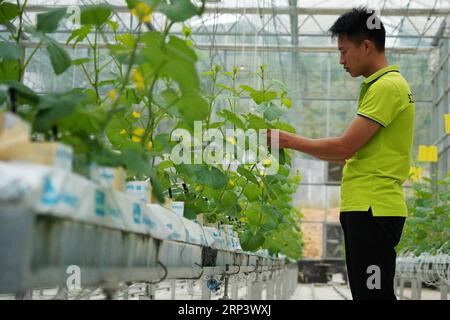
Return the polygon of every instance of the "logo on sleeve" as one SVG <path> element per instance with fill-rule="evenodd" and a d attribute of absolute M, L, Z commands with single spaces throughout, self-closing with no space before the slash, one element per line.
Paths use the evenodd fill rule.
<path fill-rule="evenodd" d="M 408 94 L 409 102 L 410 103 L 414 103 L 414 97 L 412 93 L 410 93 Z"/>

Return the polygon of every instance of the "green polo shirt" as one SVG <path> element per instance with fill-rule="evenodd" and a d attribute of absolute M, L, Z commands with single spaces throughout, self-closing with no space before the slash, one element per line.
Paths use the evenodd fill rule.
<path fill-rule="evenodd" d="M 347 161 L 343 171 L 343 177 L 341 189 L 341 212 L 354 211 L 368 211 L 371 207 L 373 216 L 401 216 L 406 217 L 408 213 L 402 186 L 409 174 L 412 151 L 415 107 L 411 90 L 407 82 L 400 73 L 398 66 L 388 66 L 371 75 L 361 85 L 357 114 L 375 121 L 381 125 L 375 135 L 358 151 Z"/>

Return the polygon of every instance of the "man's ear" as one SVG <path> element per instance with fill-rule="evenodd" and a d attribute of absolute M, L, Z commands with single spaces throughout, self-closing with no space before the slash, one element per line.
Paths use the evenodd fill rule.
<path fill-rule="evenodd" d="M 366 39 L 365 41 L 364 39 L 362 44 L 364 49 L 367 54 L 369 54 L 373 52 L 374 50 L 374 43 L 371 41 Z"/>

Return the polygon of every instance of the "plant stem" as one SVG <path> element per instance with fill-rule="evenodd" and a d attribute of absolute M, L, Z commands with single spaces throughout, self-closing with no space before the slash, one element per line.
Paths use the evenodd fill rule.
<path fill-rule="evenodd" d="M 32 58 L 35 54 L 42 44 L 42 41 L 40 41 L 38 45 L 34 48 L 30 55 L 25 62 L 23 66 L 22 71 L 21 78 L 22 78 L 25 71 Z"/>
<path fill-rule="evenodd" d="M 81 64 L 82 69 L 88 81 L 93 88 L 95 84 L 94 83 L 90 77 L 88 72 L 85 67 L 84 64 Z"/>
<path fill-rule="evenodd" d="M 148 106 L 149 120 L 147 124 L 147 126 L 144 133 L 144 137 L 141 142 L 143 147 L 144 147 L 146 142 L 148 142 L 147 141 L 149 137 L 151 142 L 153 139 L 154 124 L 155 125 L 152 109 L 153 99 L 153 93 L 154 87 L 158 78 L 159 73 L 161 69 L 167 62 L 167 60 L 164 60 L 158 67 L 155 71 L 155 72 L 149 91 L 148 100 Z"/>
<path fill-rule="evenodd" d="M 19 9 L 18 15 L 19 17 L 19 24 L 17 32 L 17 36 L 15 39 L 17 44 L 20 45 L 23 31 L 23 16 L 28 0 L 25 0 L 22 6 L 20 6 L 20 2 L 21 1 L 17 0 L 17 5 Z M 18 69 L 19 67 L 18 74 L 19 78 L 18 81 L 21 82 L 23 77 L 24 69 L 23 63 L 24 63 L 23 59 L 25 59 L 25 51 L 26 51 L 23 47 L 23 55 L 22 59 L 19 60 Z M 13 37 L 14 39 L 14 34 Z"/>
<path fill-rule="evenodd" d="M 213 71 L 214 73 L 212 77 L 213 82 L 212 85 L 212 93 L 210 97 L 209 106 L 209 111 L 207 121 L 207 128 L 209 128 L 213 106 L 215 101 L 215 90 L 217 78 L 215 71 Z"/>
<path fill-rule="evenodd" d="M 119 96 L 122 94 L 125 88 L 128 83 L 134 63 L 136 57 L 136 53 L 141 36 L 141 31 L 142 23 L 139 23 L 138 27 L 137 38 L 134 44 L 134 46 L 128 63 L 127 70 L 125 76 L 122 81 L 122 83 L 119 89 Z M 104 123 L 100 131 L 101 132 L 103 132 L 110 121 L 118 106 L 119 102 L 120 99 L 116 99 L 116 100 L 111 108 L 108 112 Z"/>
<path fill-rule="evenodd" d="M 98 62 L 99 64 L 98 57 L 98 31 L 98 27 L 96 27 L 95 30 L 94 39 L 94 43 L 92 49 L 93 49 L 93 53 L 94 73 L 94 79 L 93 84 L 94 82 L 94 88 L 96 96 L 96 100 L 97 104 L 100 104 L 100 97 L 98 88 L 99 78 L 99 72 Z"/>

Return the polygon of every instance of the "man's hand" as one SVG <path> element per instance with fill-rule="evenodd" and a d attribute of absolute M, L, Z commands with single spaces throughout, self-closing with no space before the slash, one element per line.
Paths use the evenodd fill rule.
<path fill-rule="evenodd" d="M 276 130 L 268 130 L 267 136 L 270 141 L 278 135 L 279 141 L 279 148 L 288 148 L 303 152 L 323 160 L 330 161 L 336 161 L 341 162 L 351 158 L 354 154 L 366 144 L 378 130 L 381 126 L 377 122 L 361 116 L 357 116 L 352 122 L 342 136 L 333 138 L 311 139 L 282 131 Z"/>

